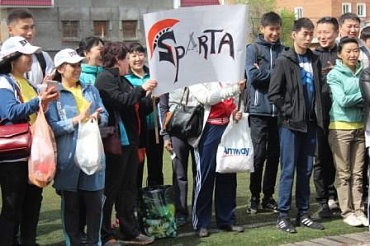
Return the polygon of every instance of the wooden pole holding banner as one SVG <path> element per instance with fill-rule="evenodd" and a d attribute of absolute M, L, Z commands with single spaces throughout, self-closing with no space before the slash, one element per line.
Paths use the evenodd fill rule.
<path fill-rule="evenodd" d="M 157 109 L 155 99 L 156 101 L 155 97 L 152 97 L 153 114 L 154 117 L 155 135 L 156 144 L 159 144 L 159 137 L 158 120 Z"/>

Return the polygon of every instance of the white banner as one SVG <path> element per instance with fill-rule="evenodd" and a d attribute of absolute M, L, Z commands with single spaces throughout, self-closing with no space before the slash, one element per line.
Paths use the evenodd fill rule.
<path fill-rule="evenodd" d="M 161 12 L 144 14 L 144 22 L 150 72 L 152 78 L 158 81 L 158 86 L 153 93 L 155 96 L 194 84 L 218 81 L 235 83 L 244 78 L 245 64 L 245 52 L 247 29 L 247 5 L 217 5 L 215 6 L 209 6 L 182 8 Z"/>

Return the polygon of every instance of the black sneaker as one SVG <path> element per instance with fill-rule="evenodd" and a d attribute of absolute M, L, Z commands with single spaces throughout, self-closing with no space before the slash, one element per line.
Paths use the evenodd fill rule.
<path fill-rule="evenodd" d="M 278 210 L 276 201 L 271 197 L 267 199 L 263 199 L 262 204 L 262 208 L 265 210 L 270 211 L 276 213 L 278 213 Z"/>
<path fill-rule="evenodd" d="M 278 218 L 276 226 L 279 229 L 284 232 L 291 233 L 296 233 L 296 230 L 294 226 L 290 220 L 289 218 L 285 217 L 281 218 Z"/>
<path fill-rule="evenodd" d="M 247 213 L 254 214 L 256 214 L 258 210 L 259 203 L 259 199 L 255 197 L 252 197 L 250 202 L 250 206 L 247 209 Z"/>
<path fill-rule="evenodd" d="M 300 216 L 298 215 L 296 219 L 296 226 L 300 226 L 300 225 L 304 226 L 308 228 L 320 230 L 324 230 L 325 229 L 323 225 L 317 222 L 313 221 L 311 217 L 308 215 L 307 214 Z"/>
<path fill-rule="evenodd" d="M 324 204 L 318 204 L 320 205 L 320 209 L 318 213 L 318 216 L 321 218 L 331 218 L 332 216 L 332 211 L 330 209 L 328 204 L 326 203 L 322 203 Z"/>

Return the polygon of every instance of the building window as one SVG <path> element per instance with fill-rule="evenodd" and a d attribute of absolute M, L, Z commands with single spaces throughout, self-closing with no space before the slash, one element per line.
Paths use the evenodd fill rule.
<path fill-rule="evenodd" d="M 358 3 L 357 6 L 357 15 L 360 17 L 366 17 L 366 4 L 364 3 Z"/>
<path fill-rule="evenodd" d="M 294 10 L 295 15 L 295 19 L 298 19 L 303 17 L 303 8 L 301 7 L 295 7 Z"/>
<path fill-rule="evenodd" d="M 109 31 L 109 21 L 94 21 L 93 23 L 94 35 L 103 38 L 108 37 Z"/>
<path fill-rule="evenodd" d="M 351 3 L 342 3 L 342 13 L 350 13 L 351 11 Z"/>
<path fill-rule="evenodd" d="M 79 30 L 79 21 L 62 21 L 62 32 L 63 38 L 78 38 Z"/>
<path fill-rule="evenodd" d="M 123 38 L 124 40 L 128 40 L 137 39 L 137 27 L 138 21 L 136 20 L 126 20 L 122 21 L 122 28 Z"/>

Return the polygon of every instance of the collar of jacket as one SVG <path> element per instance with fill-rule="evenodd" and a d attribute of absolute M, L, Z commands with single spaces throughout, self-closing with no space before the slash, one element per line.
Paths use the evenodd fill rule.
<path fill-rule="evenodd" d="M 278 39 L 278 41 L 274 43 L 271 43 L 264 40 L 264 38 L 262 34 L 259 34 L 259 35 L 256 40 L 256 43 L 260 45 L 270 47 L 268 48 L 275 46 L 277 46 L 281 44 L 280 41 L 280 39 Z"/>
<path fill-rule="evenodd" d="M 330 48 L 326 48 L 320 47 L 321 46 L 315 48 L 315 51 L 322 53 L 325 52 L 337 52 L 337 44 L 334 44 L 334 46 Z"/>

